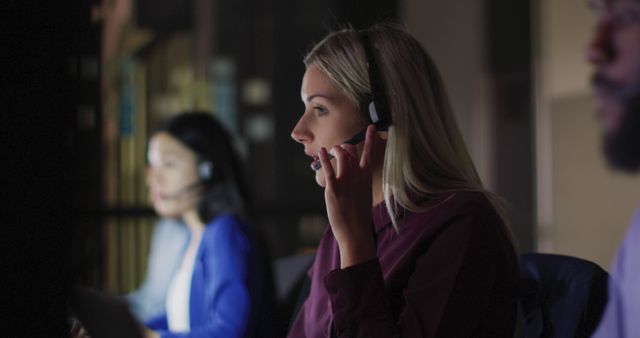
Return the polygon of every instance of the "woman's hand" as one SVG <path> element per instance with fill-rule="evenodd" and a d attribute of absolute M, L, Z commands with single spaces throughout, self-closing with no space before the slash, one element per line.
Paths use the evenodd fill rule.
<path fill-rule="evenodd" d="M 159 334 L 156 332 L 144 326 L 140 329 L 142 329 L 143 337 L 146 338 L 159 338 Z"/>
<path fill-rule="evenodd" d="M 374 241 L 371 209 L 372 205 L 372 167 L 374 160 L 378 160 L 382 142 L 376 132 L 375 125 L 370 125 L 367 129 L 362 154 L 359 158 L 355 146 L 347 144 L 331 148 L 332 155 L 336 158 L 337 170 L 333 168 L 326 149 L 322 148 L 319 154 L 326 182 L 325 191 L 325 199 L 329 221 L 340 250 L 341 268 L 345 268 L 374 258 L 376 254 Z"/>

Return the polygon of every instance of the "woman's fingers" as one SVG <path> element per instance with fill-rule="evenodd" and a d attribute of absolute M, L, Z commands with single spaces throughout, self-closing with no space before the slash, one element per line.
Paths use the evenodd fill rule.
<path fill-rule="evenodd" d="M 372 160 L 372 156 L 374 156 L 375 144 L 377 140 L 376 129 L 375 125 L 371 124 L 367 127 L 362 155 L 360 159 L 360 168 L 369 168 L 371 164 Z"/>
<path fill-rule="evenodd" d="M 372 158 L 376 156 L 376 151 L 378 147 L 378 142 L 375 125 L 371 124 L 367 128 L 362 155 L 358 155 L 357 146 L 346 143 L 339 146 L 334 146 L 328 153 L 324 147 L 319 151 L 319 158 L 322 164 L 323 172 L 328 186 L 333 186 L 335 181 L 348 177 L 354 178 L 353 174 L 358 176 L 357 172 L 363 169 L 366 171 L 370 170 Z M 331 165 L 329 152 L 330 153 L 336 160 L 336 168 Z"/>
<path fill-rule="evenodd" d="M 321 162 L 322 166 L 321 170 L 323 170 L 323 172 L 327 186 L 332 186 L 334 181 L 335 181 L 335 174 L 334 169 L 330 161 L 328 152 L 327 151 L 324 147 L 322 147 L 318 155 Z"/>
<path fill-rule="evenodd" d="M 346 171 L 349 167 L 350 163 L 350 155 L 343 149 L 339 146 L 335 146 L 331 149 L 331 153 L 336 159 L 336 167 L 337 165 L 336 177 L 339 179 L 345 176 Z"/>
<path fill-rule="evenodd" d="M 340 146 L 340 147 L 345 150 L 347 154 L 351 156 L 351 159 L 357 159 L 358 157 L 357 149 L 356 146 L 348 143 L 345 143 Z"/>

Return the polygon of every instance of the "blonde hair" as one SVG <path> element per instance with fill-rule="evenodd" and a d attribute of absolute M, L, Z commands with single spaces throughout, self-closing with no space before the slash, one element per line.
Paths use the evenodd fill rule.
<path fill-rule="evenodd" d="M 379 24 L 367 29 L 378 67 L 379 75 L 385 87 L 386 95 L 394 123 L 389 129 L 383 167 L 382 186 L 386 206 L 396 231 L 399 231 L 397 222 L 398 206 L 413 212 L 420 212 L 427 209 L 414 201 L 413 197 L 432 197 L 443 192 L 468 191 L 480 192 L 485 195 L 503 221 L 506 235 L 512 242 L 512 236 L 507 226 L 507 219 L 498 196 L 484 189 L 464 142 L 451 108 L 443 82 L 436 67 L 418 41 L 409 34 L 392 24 Z M 306 66 L 314 65 L 332 80 L 335 85 L 359 107 L 364 98 L 371 96 L 371 88 L 367 71 L 366 58 L 359 32 L 348 27 L 331 33 L 312 48 L 303 61 Z"/>

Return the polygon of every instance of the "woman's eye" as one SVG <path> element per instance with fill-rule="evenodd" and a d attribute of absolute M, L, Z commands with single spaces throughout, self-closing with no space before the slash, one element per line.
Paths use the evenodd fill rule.
<path fill-rule="evenodd" d="M 317 115 L 320 116 L 325 115 L 327 112 L 327 110 L 323 107 L 318 106 L 313 108 Z"/>
<path fill-rule="evenodd" d="M 173 161 L 164 161 L 162 164 L 163 167 L 167 168 L 171 168 L 175 166 L 175 162 Z"/>

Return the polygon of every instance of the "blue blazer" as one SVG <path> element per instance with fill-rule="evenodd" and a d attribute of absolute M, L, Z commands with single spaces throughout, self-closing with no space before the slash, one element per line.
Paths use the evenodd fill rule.
<path fill-rule="evenodd" d="M 248 235 L 248 229 L 246 224 L 236 216 L 230 215 L 220 215 L 206 226 L 197 254 L 192 277 L 189 304 L 190 333 L 174 333 L 168 331 L 166 311 L 146 323 L 148 327 L 158 332 L 162 338 L 177 337 L 243 337 L 249 321 L 250 311 L 250 296 L 249 291 L 252 248 Z"/>

